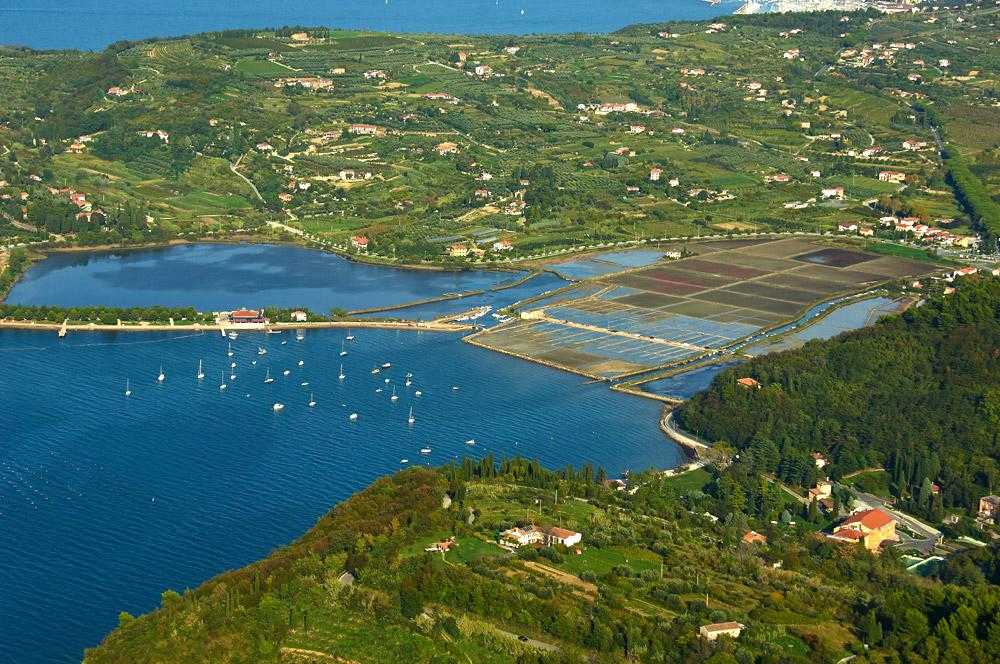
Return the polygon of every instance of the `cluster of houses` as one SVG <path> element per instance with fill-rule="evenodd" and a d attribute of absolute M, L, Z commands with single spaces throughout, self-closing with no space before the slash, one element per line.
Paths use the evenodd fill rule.
<path fill-rule="evenodd" d="M 841 64 L 855 68 L 866 68 L 878 61 L 893 65 L 899 52 L 914 49 L 916 44 L 909 42 L 893 42 L 888 44 L 876 43 L 858 48 L 845 49 L 840 53 L 839 58 Z"/>
<path fill-rule="evenodd" d="M 579 544 L 582 539 L 581 533 L 558 527 L 552 527 L 544 528 L 532 525 L 525 527 L 515 527 L 502 532 L 499 539 L 500 545 L 512 548 L 517 548 L 525 546 L 551 546 L 560 545 L 568 548 Z"/>
<path fill-rule="evenodd" d="M 977 520 L 984 524 L 1000 524 L 1000 496 L 996 495 L 988 495 L 982 497 L 979 502 L 977 516 Z"/>
<path fill-rule="evenodd" d="M 894 232 L 907 234 L 924 244 L 942 247 L 957 247 L 969 249 L 976 246 L 981 242 L 980 238 L 974 235 L 957 235 L 943 228 L 930 226 L 922 222 L 919 217 L 911 216 L 900 217 L 894 216 L 884 216 L 879 219 L 880 227 Z M 876 233 L 873 226 L 849 222 L 838 224 L 838 232 L 855 233 L 863 237 L 873 237 Z M 938 220 L 938 223 L 945 223 L 951 220 Z"/>

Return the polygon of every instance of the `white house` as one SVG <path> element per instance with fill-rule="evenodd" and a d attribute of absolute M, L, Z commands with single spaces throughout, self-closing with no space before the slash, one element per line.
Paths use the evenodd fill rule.
<path fill-rule="evenodd" d="M 722 636 L 727 636 L 735 639 L 739 637 L 743 629 L 745 629 L 745 625 L 735 622 L 725 622 L 721 623 L 707 624 L 700 627 L 699 634 L 707 640 L 713 641 Z"/>

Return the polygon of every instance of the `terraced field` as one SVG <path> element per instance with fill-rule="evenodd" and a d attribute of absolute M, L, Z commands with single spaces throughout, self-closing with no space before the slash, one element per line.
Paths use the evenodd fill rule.
<path fill-rule="evenodd" d="M 690 255 L 678 260 L 662 261 L 663 251 L 638 256 L 597 255 L 555 267 L 582 280 L 579 296 L 528 305 L 517 321 L 474 335 L 473 342 L 492 349 L 597 378 L 617 378 L 719 352 L 752 335 L 793 321 L 814 305 L 832 298 L 852 294 L 899 277 L 926 275 L 935 269 L 927 263 L 877 255 L 851 246 L 832 246 L 815 239 L 788 238 L 714 241 L 685 246 Z"/>

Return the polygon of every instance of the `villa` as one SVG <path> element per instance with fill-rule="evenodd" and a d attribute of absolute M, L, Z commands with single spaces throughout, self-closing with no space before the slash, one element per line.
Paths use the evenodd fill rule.
<path fill-rule="evenodd" d="M 515 547 L 528 546 L 559 545 L 570 547 L 580 543 L 582 535 L 577 532 L 557 527 L 552 527 L 547 529 L 532 525 L 524 528 L 515 527 L 501 533 L 500 538 L 501 543 Z"/>
<path fill-rule="evenodd" d="M 364 236 L 353 236 L 350 241 L 353 248 L 360 251 L 367 251 L 369 242 L 368 238 Z"/>
<path fill-rule="evenodd" d="M 871 552 L 876 552 L 884 541 L 897 541 L 896 529 L 896 521 L 887 513 L 878 509 L 869 509 L 852 514 L 838 526 L 834 530 L 828 537 L 835 540 L 853 543 L 860 543 Z"/>
<path fill-rule="evenodd" d="M 994 495 L 988 495 L 981 498 L 979 502 L 978 517 L 988 520 L 996 520 L 1000 519 L 1000 496 Z"/>

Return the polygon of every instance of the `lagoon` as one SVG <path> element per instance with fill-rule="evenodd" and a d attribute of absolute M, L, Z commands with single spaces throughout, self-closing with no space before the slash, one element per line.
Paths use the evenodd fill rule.
<path fill-rule="evenodd" d="M 612 3 L 587 0 L 436 0 L 261 0 L 251 3 L 234 0 L 162 0 L 152 3 L 129 0 L 12 0 L 0 8 L 0 43 L 44 49 L 70 48 L 99 51 L 112 42 L 238 28 L 259 28 L 295 25 L 320 26 L 387 31 L 480 34 L 504 34 L 609 32 L 634 23 L 702 19 L 730 13 L 739 5 L 735 1 L 712 6 L 702 0 L 624 0 Z"/>
<path fill-rule="evenodd" d="M 139 250 L 54 253 L 31 268 L 6 299 L 11 304 L 66 306 L 192 306 L 201 311 L 229 310 L 241 307 L 306 307 L 318 313 L 328 313 L 333 306 L 349 310 L 405 303 L 452 292 L 486 289 L 512 279 L 510 272 L 474 270 L 461 271 L 417 270 L 358 264 L 336 255 L 315 250 L 283 245 L 200 243 Z"/>
<path fill-rule="evenodd" d="M 249 563 L 303 533 L 330 507 L 379 476 L 414 463 L 442 464 L 465 455 L 529 456 L 549 467 L 588 463 L 604 466 L 612 477 L 624 471 L 676 466 L 684 456 L 657 428 L 661 404 L 614 392 L 575 376 L 464 344 L 458 335 L 364 329 L 349 343 L 341 330 L 309 330 L 300 341 L 293 335 L 239 334 L 227 356 L 229 341 L 216 333 L 72 333 L 62 341 L 52 333 L 3 331 L 0 339 L 0 555 L 0 574 L 6 580 L 0 598 L 0 660 L 26 664 L 79 661 L 83 648 L 97 643 L 116 623 L 119 610 L 140 613 L 156 607 L 162 590 L 189 588 L 222 571 Z M 338 277 L 300 290 L 300 263 L 337 258 L 294 247 L 209 245 L 144 251 L 117 256 L 61 254 L 55 268 L 34 267 L 23 284 L 43 303 L 56 295 L 110 305 L 151 304 L 167 294 L 191 296 L 173 303 L 210 307 L 238 302 L 311 305 L 348 307 L 360 288 L 371 301 L 400 301 L 478 283 L 509 281 L 511 274 L 404 271 L 341 261 L 329 269 Z M 509 290 L 485 295 L 495 299 L 538 293 L 563 282 L 544 274 Z M 207 378 L 195 379 L 199 358 Z M 134 395 L 123 396 L 127 378 Z M 161 365 L 167 380 L 155 381 Z M 370 373 L 386 361 L 393 367 Z M 416 422 L 406 423 L 412 406 Z M 269 369 L 275 383 L 263 382 Z"/>

